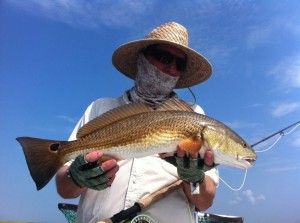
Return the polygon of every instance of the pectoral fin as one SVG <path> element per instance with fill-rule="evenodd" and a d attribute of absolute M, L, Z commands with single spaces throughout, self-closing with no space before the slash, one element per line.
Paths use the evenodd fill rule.
<path fill-rule="evenodd" d="M 201 136 L 196 134 L 196 135 L 190 137 L 179 142 L 179 144 L 180 148 L 188 152 L 193 153 L 197 153 L 201 149 L 203 142 Z"/>

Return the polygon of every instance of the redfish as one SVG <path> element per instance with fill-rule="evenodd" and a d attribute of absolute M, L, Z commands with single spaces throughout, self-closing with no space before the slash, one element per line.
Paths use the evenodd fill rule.
<path fill-rule="evenodd" d="M 160 153 L 174 153 L 178 145 L 187 152 L 192 153 L 199 153 L 202 158 L 206 150 L 213 150 L 215 164 L 223 164 L 235 167 L 244 168 L 249 168 L 256 159 L 256 155 L 254 151 L 238 134 L 222 123 L 207 116 L 196 113 L 185 103 L 177 99 L 175 100 L 170 100 L 160 107 L 154 110 L 141 103 L 133 103 L 116 108 L 109 111 L 90 121 L 79 130 L 77 134 L 77 140 L 71 141 L 46 140 L 42 139 L 27 137 L 21 137 L 17 138 L 23 149 L 29 170 L 38 190 L 42 189 L 65 163 L 82 154 L 97 150 L 102 150 L 106 159 L 113 158 L 119 160 L 126 159 L 137 158 Z"/>

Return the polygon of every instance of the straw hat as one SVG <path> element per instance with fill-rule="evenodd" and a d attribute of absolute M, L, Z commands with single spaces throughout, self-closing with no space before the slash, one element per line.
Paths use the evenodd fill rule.
<path fill-rule="evenodd" d="M 170 22 L 159 26 L 153 30 L 143 39 L 127 43 L 123 45 L 116 49 L 112 57 L 112 61 L 114 66 L 122 73 L 131 79 L 135 79 L 136 74 L 137 70 L 137 57 L 140 52 L 148 46 L 154 44 L 167 44 L 175 47 L 183 51 L 187 56 L 187 61 L 186 70 L 183 72 L 178 81 L 175 88 L 184 88 L 192 86 L 205 81 L 211 76 L 212 72 L 212 67 L 205 57 L 200 54 L 192 49 L 188 47 L 188 33 L 186 28 L 179 24 L 175 22 Z"/>

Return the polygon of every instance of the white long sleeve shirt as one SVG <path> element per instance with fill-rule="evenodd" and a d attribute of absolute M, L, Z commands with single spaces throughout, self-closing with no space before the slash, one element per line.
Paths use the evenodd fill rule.
<path fill-rule="evenodd" d="M 145 198 L 152 193 L 172 183 L 178 179 L 177 171 L 176 167 L 160 158 L 157 154 L 146 157 L 120 161 L 118 163 L 120 168 L 111 187 L 101 191 L 86 189 L 81 195 L 77 213 L 77 222 L 82 223 L 94 223 L 110 217 L 122 210 L 131 207 L 134 203 L 140 199 Z M 175 223 L 190 222 L 194 222 L 193 208 L 187 199 L 182 189 L 180 189 L 146 208 L 142 213 L 149 216 L 157 223 L 167 223 L 171 222 Z M 122 97 L 114 98 L 105 98 L 94 101 L 87 109 L 75 128 L 69 140 L 75 140 L 77 131 L 85 124 L 103 113 L 113 108 L 130 103 L 125 93 Z M 218 174 L 216 169 L 212 169 L 206 172 L 214 181 L 217 186 L 218 183 Z M 192 108 L 197 112 L 203 114 L 203 110 L 197 105 Z"/>

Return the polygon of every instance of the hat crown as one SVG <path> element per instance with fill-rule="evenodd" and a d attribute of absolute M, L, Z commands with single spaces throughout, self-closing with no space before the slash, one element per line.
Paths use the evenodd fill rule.
<path fill-rule="evenodd" d="M 179 24 L 175 22 L 170 22 L 159 26 L 150 32 L 146 37 L 146 39 L 156 39 L 163 40 L 175 43 L 187 47 L 188 45 L 188 32 L 186 28 Z"/>

